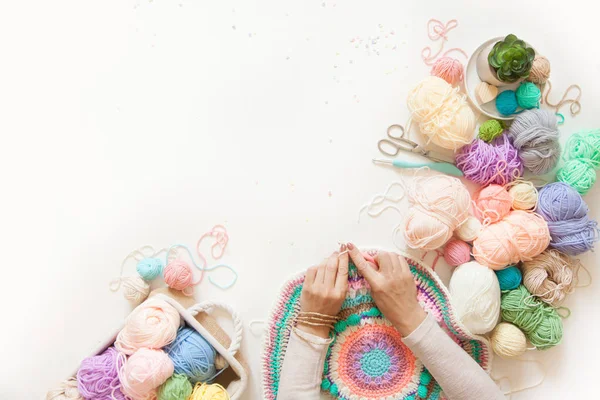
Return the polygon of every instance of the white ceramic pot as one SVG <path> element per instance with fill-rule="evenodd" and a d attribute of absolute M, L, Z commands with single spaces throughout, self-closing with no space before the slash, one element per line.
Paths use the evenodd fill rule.
<path fill-rule="evenodd" d="M 507 84 L 497 79 L 496 71 L 489 65 L 488 56 L 496 42 L 493 42 L 481 51 L 477 59 L 476 67 L 478 76 L 481 80 L 497 87 L 506 85 Z"/>

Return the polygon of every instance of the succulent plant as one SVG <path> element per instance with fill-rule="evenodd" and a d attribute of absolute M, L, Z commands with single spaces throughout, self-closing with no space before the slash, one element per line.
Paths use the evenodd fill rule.
<path fill-rule="evenodd" d="M 515 82 L 522 78 L 528 78 L 535 56 L 535 51 L 530 47 L 528 47 L 524 41 L 519 39 L 513 34 L 509 34 L 505 39 L 496 43 L 488 55 L 488 61 L 490 65 L 496 72 L 498 80 L 509 83 Z"/>

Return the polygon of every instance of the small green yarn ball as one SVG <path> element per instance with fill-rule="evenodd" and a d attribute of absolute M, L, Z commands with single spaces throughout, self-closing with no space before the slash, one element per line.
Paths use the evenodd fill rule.
<path fill-rule="evenodd" d="M 191 395 L 192 391 L 192 386 L 188 379 L 185 375 L 179 374 L 174 374 L 162 385 L 159 387 L 158 394 L 158 400 L 185 400 Z"/>
<path fill-rule="evenodd" d="M 491 119 L 484 122 L 479 128 L 479 138 L 487 142 L 491 142 L 494 139 L 502 134 L 505 128 L 505 126 L 503 122 L 493 119 Z"/>
<path fill-rule="evenodd" d="M 557 175 L 557 180 L 567 183 L 569 185 L 582 195 L 587 194 L 594 184 L 597 178 L 596 172 L 592 166 L 586 160 L 580 159 L 573 159 L 565 163 L 563 167 L 558 170 Z"/>
<path fill-rule="evenodd" d="M 525 109 L 539 108 L 540 101 L 541 97 L 541 91 L 534 83 L 530 82 L 523 82 L 518 88 L 516 92 L 517 103 L 521 107 Z"/>
<path fill-rule="evenodd" d="M 518 104 L 516 94 L 513 90 L 505 90 L 499 94 L 496 98 L 495 104 L 497 109 L 500 114 L 504 116 L 508 116 L 514 114 L 518 108 Z"/>
<path fill-rule="evenodd" d="M 495 271 L 497 277 L 499 282 L 500 288 L 503 291 L 516 289 L 520 284 L 522 280 L 522 274 L 519 268 L 515 266 L 510 266 L 504 269 Z"/>
<path fill-rule="evenodd" d="M 509 322 L 521 329 L 529 340 L 536 348 L 541 350 L 548 349 L 560 343 L 563 335 L 563 328 L 561 318 L 553 307 L 532 296 L 524 286 L 520 285 L 516 289 L 504 292 L 501 297 L 501 316 L 503 321 Z"/>

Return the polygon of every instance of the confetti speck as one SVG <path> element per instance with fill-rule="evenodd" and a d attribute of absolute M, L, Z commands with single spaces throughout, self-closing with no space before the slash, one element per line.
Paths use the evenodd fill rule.
<path fill-rule="evenodd" d="M 234 24 L 232 27 L 233 30 L 236 30 L 236 26 Z"/>
<path fill-rule="evenodd" d="M 332 197 L 332 193 L 330 190 L 328 193 L 328 197 L 331 198 Z"/>
<path fill-rule="evenodd" d="M 322 7 L 326 7 L 326 3 L 324 2 L 320 5 L 322 5 Z"/>

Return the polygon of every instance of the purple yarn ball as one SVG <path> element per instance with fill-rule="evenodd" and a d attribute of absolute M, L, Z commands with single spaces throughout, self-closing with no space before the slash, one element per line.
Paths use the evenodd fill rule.
<path fill-rule="evenodd" d="M 544 186 L 539 192 L 539 200 L 536 212 L 547 221 L 551 237 L 550 246 L 569 255 L 577 255 L 592 249 L 598 238 L 597 222 L 589 218 L 587 205 L 578 192 L 566 183 L 556 182 Z"/>
<path fill-rule="evenodd" d="M 100 355 L 89 357 L 83 360 L 77 373 L 78 389 L 81 395 L 87 400 L 125 400 L 127 399 L 120 389 L 120 382 L 118 376 L 118 371 L 122 366 L 123 359 L 119 359 L 119 353 L 114 347 L 110 347 Z"/>
<path fill-rule="evenodd" d="M 456 165 L 464 174 L 466 178 L 482 185 L 495 184 L 503 185 L 508 183 L 523 175 L 523 166 L 517 151 L 506 134 L 502 134 L 489 144 L 478 138 L 470 144 L 461 148 L 456 156 Z"/>

